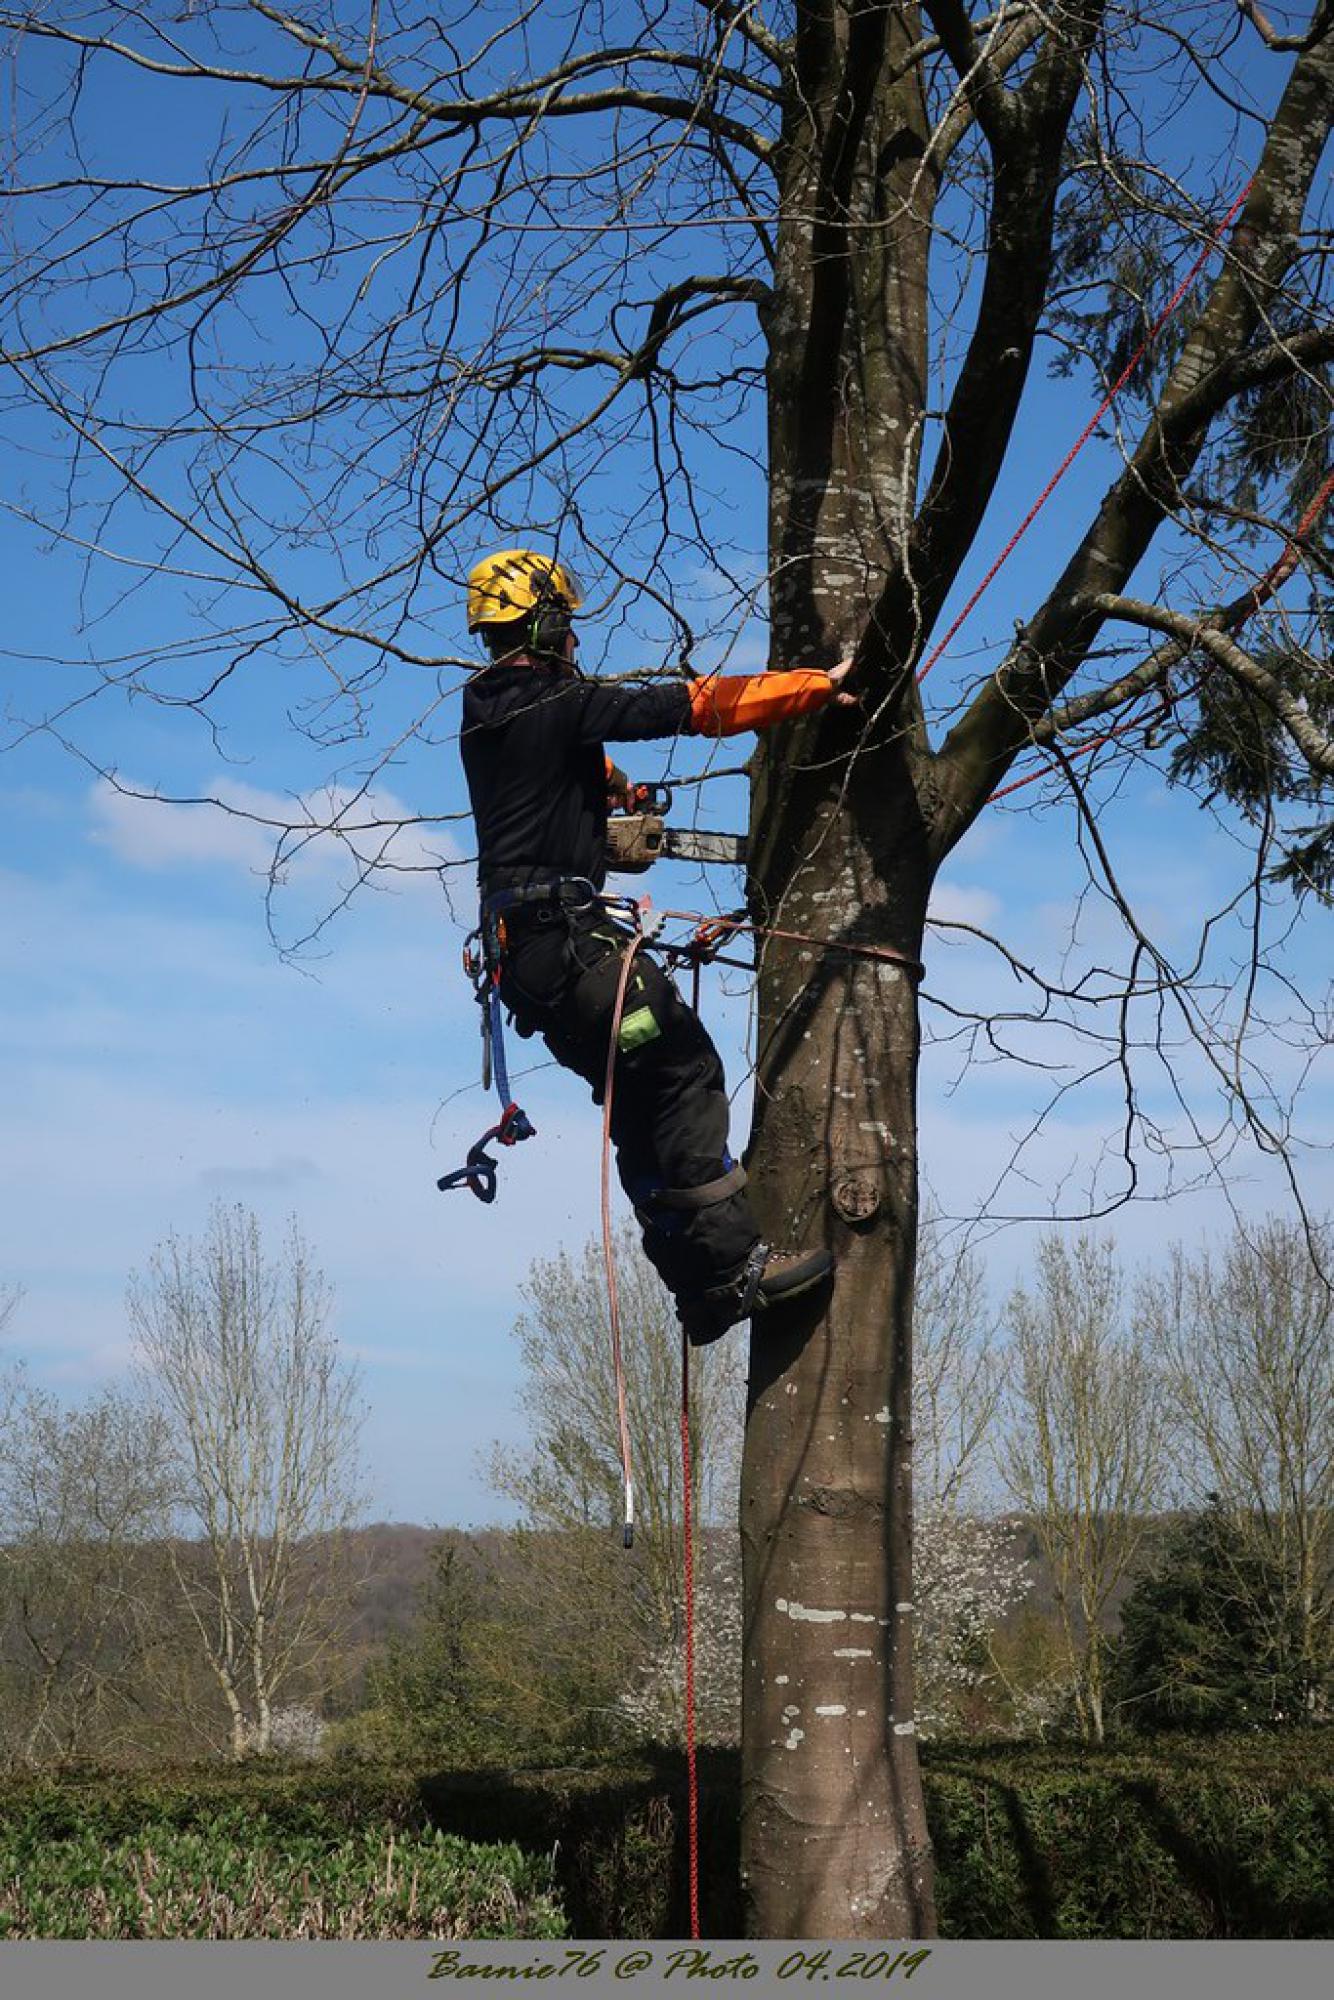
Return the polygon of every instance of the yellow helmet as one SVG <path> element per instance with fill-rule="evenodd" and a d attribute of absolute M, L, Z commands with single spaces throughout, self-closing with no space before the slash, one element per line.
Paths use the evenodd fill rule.
<path fill-rule="evenodd" d="M 569 613 L 579 610 L 584 598 L 578 580 L 568 567 L 553 558 L 529 550 L 515 549 L 497 552 L 476 564 L 468 576 L 467 623 L 470 634 L 483 625 L 508 623 L 529 616 L 550 600 L 557 600 Z"/>

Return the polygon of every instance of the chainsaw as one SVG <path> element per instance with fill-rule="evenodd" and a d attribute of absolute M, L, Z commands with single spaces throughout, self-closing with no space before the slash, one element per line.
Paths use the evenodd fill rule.
<path fill-rule="evenodd" d="M 664 821 L 673 801 L 670 787 L 664 784 L 634 784 L 630 789 L 630 808 L 608 814 L 606 856 L 608 871 L 615 873 L 642 873 L 660 858 L 744 866 L 747 852 L 746 836 L 670 827 Z"/>

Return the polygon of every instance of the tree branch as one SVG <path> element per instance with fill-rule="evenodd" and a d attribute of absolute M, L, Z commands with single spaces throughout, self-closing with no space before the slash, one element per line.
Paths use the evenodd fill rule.
<path fill-rule="evenodd" d="M 1042 16 L 1022 9 L 1012 14 L 1002 7 L 990 21 L 977 24 L 978 31 L 995 28 L 989 53 L 991 68 L 1001 80 L 1042 37 L 1048 27 Z M 938 171 L 942 171 L 965 136 L 977 121 L 976 112 L 961 90 L 950 109 L 932 134 L 924 159 Z M 923 53 L 933 50 L 937 43 L 933 37 L 931 42 L 921 45 Z"/>
<path fill-rule="evenodd" d="M 1013 130 L 1018 114 L 1015 98 L 1004 88 L 988 50 L 980 43 L 962 0 L 924 0 L 924 11 L 934 26 L 943 49 L 957 73 L 960 90 L 992 147 L 1003 148 Z"/>
<path fill-rule="evenodd" d="M 788 70 L 793 55 L 790 46 L 774 34 L 757 18 L 754 0 L 743 0 L 743 4 L 737 4 L 737 0 L 696 0 L 716 20 L 724 31 L 737 33 L 782 71 Z"/>
<path fill-rule="evenodd" d="M 1203 450 L 1210 419 L 1247 384 L 1252 364 L 1268 378 L 1324 350 L 1329 328 L 1314 328 L 1254 353 L 1250 346 L 1298 249 L 1300 222 L 1334 117 L 1334 40 L 1325 36 L 1297 60 L 1276 113 L 1223 267 L 1182 348 L 1138 446 L 1039 612 L 947 738 L 938 759 L 943 809 L 937 831 L 943 853 L 959 838 L 1089 651 L 1105 614 L 1096 609 L 1099 596 L 1123 586 L 1181 494 L 1182 483 Z"/>
<path fill-rule="evenodd" d="M 1201 650 L 1262 701 L 1278 719 L 1312 769 L 1326 776 L 1334 776 L 1334 744 L 1314 723 L 1306 706 L 1286 689 L 1272 673 L 1207 618 L 1194 618 L 1139 600 L 1105 592 L 1094 595 L 1089 606 L 1102 617 L 1128 622 L 1167 634 L 1188 651 Z"/>
<path fill-rule="evenodd" d="M 1168 673 L 1195 651 L 1194 644 L 1174 637 L 1125 675 L 1050 712 L 1035 725 L 1031 739 L 1036 747 L 1051 743 L 1067 731 L 1123 707 L 1164 681 Z M 1227 604 L 1203 615 L 1194 622 L 1221 633 L 1234 633 L 1268 603 L 1294 572 L 1305 549 L 1306 537 L 1334 495 L 1334 471 L 1326 479 L 1292 535 L 1282 555 L 1261 578 Z"/>
<path fill-rule="evenodd" d="M 770 143 L 745 123 L 710 108 L 701 98 L 675 96 L 626 85 L 566 95 L 568 85 L 581 76 L 617 66 L 661 65 L 717 79 L 718 65 L 691 53 L 632 46 L 577 55 L 548 72 L 481 97 L 448 99 L 404 85 L 379 66 L 370 68 L 370 94 L 403 107 L 430 121 L 463 130 L 492 121 L 519 122 L 547 116 L 566 117 L 617 109 L 635 109 L 713 130 L 766 160 L 772 151 Z M 0 15 L 0 25 L 89 52 L 112 55 L 153 75 L 247 86 L 290 97 L 359 94 L 368 68 L 313 31 L 308 45 L 335 62 L 336 74 L 278 76 L 262 71 L 201 63 L 167 62 L 120 42 L 38 22 L 25 21 L 7 12 Z M 781 101 L 777 89 L 741 71 L 723 70 L 723 80 L 771 103 Z M 297 24 L 282 22 L 291 33 Z"/>
<path fill-rule="evenodd" d="M 1083 11 L 1078 39 L 1064 46 L 1048 65 L 1041 116 L 1020 116 L 1016 97 L 1006 117 L 988 130 L 994 164 L 988 250 L 981 296 L 969 344 L 944 419 L 938 457 L 916 519 L 903 571 L 889 579 L 876 618 L 894 636 L 902 657 L 910 659 L 916 637 L 931 626 L 980 525 L 1009 446 L 1028 377 L 1051 269 L 1056 209 L 1067 132 L 1080 89 L 1084 62 L 1104 8 L 1100 0 Z"/>
<path fill-rule="evenodd" d="M 1236 0 L 1238 10 L 1251 24 L 1269 49 L 1276 52 L 1300 52 L 1310 47 L 1324 34 L 1330 32 L 1331 16 L 1327 11 L 1322 19 L 1318 17 L 1304 35 L 1285 35 L 1276 31 L 1255 0 Z"/>

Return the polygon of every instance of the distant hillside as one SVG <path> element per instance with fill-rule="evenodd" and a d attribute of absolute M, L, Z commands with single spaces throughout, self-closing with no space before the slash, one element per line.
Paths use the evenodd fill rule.
<path fill-rule="evenodd" d="M 353 1539 L 358 1571 L 365 1579 L 358 1596 L 358 1609 L 351 1631 L 357 1651 L 371 1652 L 392 1634 L 409 1630 L 417 1613 L 420 1589 L 429 1576 L 431 1553 L 442 1541 L 463 1544 L 493 1562 L 503 1562 L 507 1531 L 498 1528 L 476 1531 L 393 1523 L 375 1523 L 357 1532 Z M 1023 1610 L 1045 1614 L 1054 1611 L 1052 1576 L 1040 1550 L 1035 1529 L 1025 1517 L 1015 1516 L 1010 1521 L 1010 1552 L 1032 1564 L 1034 1582 L 1022 1603 Z M 1179 1514 L 1157 1517 L 1150 1525 L 1146 1547 L 1151 1550 Z M 1113 1609 L 1118 1608 L 1130 1585 L 1129 1580 L 1114 1594 Z"/>

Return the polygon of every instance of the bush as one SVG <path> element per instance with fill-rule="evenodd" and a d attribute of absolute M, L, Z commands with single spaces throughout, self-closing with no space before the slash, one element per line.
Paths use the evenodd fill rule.
<path fill-rule="evenodd" d="M 684 1760 L 668 1752 L 619 1769 L 421 1773 L 367 1767 L 181 1772 L 145 1784 L 91 1775 L 56 1786 L 14 1782 L 0 1788 L 0 1886 L 20 1872 L 27 1891 L 63 1868 L 128 1898 L 135 1867 L 172 1865 L 181 1912 L 209 1854 L 216 1920 L 280 1920 L 293 1928 L 251 1935 L 448 1935 L 425 1929 L 424 1900 L 430 1894 L 464 1935 L 558 1935 L 557 1896 L 573 1936 L 649 1938 L 685 1935 L 688 1915 Z M 1053 1745 L 927 1745 L 922 1752 L 928 1816 L 937 1856 L 937 1897 L 944 1937 L 1327 1937 L 1334 1934 L 1334 1730 L 1210 1738 L 1171 1736 L 1123 1752 Z M 712 1937 L 742 1934 L 738 1846 L 739 1770 L 735 1754 L 718 1750 L 700 1755 L 703 1932 Z M 215 1852 L 229 1842 L 253 1848 L 260 1823 L 266 1860 L 256 1877 L 224 1872 Z M 299 1902 L 287 1861 L 312 1854 L 312 1903 Z M 312 1926 L 339 1921 L 344 1901 L 359 1922 L 387 1928 L 346 1933 Z M 417 1904 L 402 1899 L 413 1866 L 419 1866 Z M 337 1873 L 339 1906 L 329 1903 L 329 1869 Z M 434 1832 L 455 1836 L 447 1846 L 431 1847 Z M 508 1920 L 535 1928 L 487 1930 Z M 213 1847 L 182 1847 L 192 1833 Z M 389 1867 L 393 1893 L 377 1894 Z"/>
<path fill-rule="evenodd" d="M 108 1826 L 122 1821 L 121 1810 L 104 1811 L 48 1794 L 33 1796 L 26 1810 L 11 1805 L 0 1819 L 0 1938 L 555 1938 L 567 1933 L 553 1890 L 551 1862 L 512 1845 L 483 1847 L 435 1829 L 401 1833 L 388 1824 L 363 1824 L 350 1830 L 331 1825 L 316 1805 L 304 1815 L 257 1813 L 246 1805 L 193 1800 L 193 1810 L 147 1817 L 109 1837 Z"/>
<path fill-rule="evenodd" d="M 1207 1753 L 1169 1737 L 1130 1755 L 1027 1746 L 942 1752 L 925 1763 L 928 1815 L 936 1847 L 938 1904 L 942 1935 L 958 1937 L 1174 1938 L 1325 1937 L 1334 1932 L 1334 1737 L 1311 1730 L 1278 1753 L 1267 1739 L 1215 1739 Z"/>
<path fill-rule="evenodd" d="M 597 1575 L 613 1546 L 607 1536 L 543 1536 L 514 1530 L 505 1543 L 506 1575 L 498 1577 L 492 1560 L 453 1536 L 435 1549 L 413 1628 L 392 1638 L 367 1671 L 362 1706 L 332 1730 L 326 1748 L 339 1754 L 418 1766 L 428 1760 L 457 1769 L 516 1763 L 531 1765 L 587 1761 L 624 1751 L 630 1732 L 615 1707 L 625 1676 L 617 1646 L 587 1612 L 588 1564 Z M 632 1573 L 615 1567 L 618 1589 L 629 1590 Z"/>
<path fill-rule="evenodd" d="M 1165 1538 L 1154 1564 L 1125 1599 L 1109 1689 L 1121 1723 L 1145 1731 L 1180 1729 L 1204 1733 L 1300 1722 L 1319 1691 L 1310 1663 L 1304 1660 L 1296 1589 L 1275 1558 L 1250 1544 L 1215 1497 L 1204 1511 L 1179 1523 Z"/>

